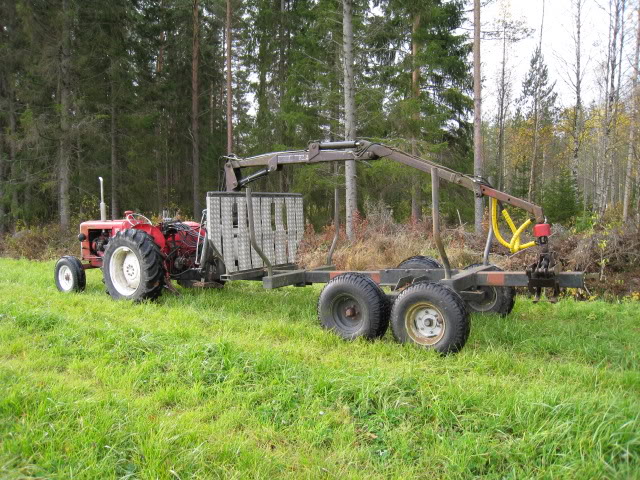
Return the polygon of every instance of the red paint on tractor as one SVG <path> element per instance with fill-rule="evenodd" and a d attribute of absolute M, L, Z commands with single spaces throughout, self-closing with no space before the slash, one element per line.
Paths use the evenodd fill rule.
<path fill-rule="evenodd" d="M 164 236 L 159 228 L 155 226 L 144 223 L 140 223 L 135 225 L 131 228 L 144 231 L 151 236 L 162 252 L 166 254 L 166 241 Z"/>
<path fill-rule="evenodd" d="M 486 276 L 486 280 L 488 285 L 497 286 L 504 286 L 505 282 L 505 276 L 504 272 L 487 272 L 485 274 Z"/>
<path fill-rule="evenodd" d="M 549 224 L 543 223 L 545 224 L 536 224 L 533 228 L 533 235 L 536 237 L 547 237 L 551 235 L 551 228 L 550 224 Z"/>

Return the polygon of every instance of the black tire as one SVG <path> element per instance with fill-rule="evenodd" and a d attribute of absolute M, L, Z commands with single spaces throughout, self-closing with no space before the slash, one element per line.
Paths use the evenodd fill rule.
<path fill-rule="evenodd" d="M 391 325 L 394 336 L 399 343 L 413 343 L 422 347 L 435 350 L 443 354 L 455 353 L 462 349 L 468 338 L 470 331 L 470 319 L 463 300 L 455 291 L 438 283 L 419 282 L 411 285 L 401 292 L 394 303 L 391 313 Z"/>
<path fill-rule="evenodd" d="M 384 336 L 388 329 L 389 325 L 390 318 L 390 314 L 392 303 L 379 285 L 374 282 L 371 278 L 365 275 L 359 274 L 354 273 L 354 275 L 359 275 L 366 281 L 370 283 L 372 287 L 379 295 L 382 308 L 381 313 L 381 320 L 378 328 L 375 335 L 376 338 L 380 338 Z"/>
<path fill-rule="evenodd" d="M 84 291 L 86 286 L 86 274 L 79 259 L 73 256 L 62 256 L 57 262 L 54 269 L 54 279 L 57 289 L 64 293 Z"/>
<path fill-rule="evenodd" d="M 389 317 L 389 304 L 385 294 L 376 283 L 366 276 L 355 273 L 344 273 L 333 278 L 323 289 L 318 300 L 318 315 L 322 327 L 333 331 L 344 339 L 351 340 L 361 337 L 372 339 L 382 336 L 388 327 Z"/>
<path fill-rule="evenodd" d="M 486 291 L 486 298 L 481 302 L 466 301 L 467 308 L 471 313 L 488 314 L 497 314 L 504 317 L 510 314 L 515 304 L 516 293 L 516 289 L 512 287 L 481 286 L 481 287 L 470 288 L 471 291 Z M 481 264 L 473 264 L 463 268 L 465 270 L 483 265 Z M 503 270 L 494 265 L 494 270 L 503 271 Z"/>
<path fill-rule="evenodd" d="M 445 268 L 437 260 L 431 257 L 418 255 L 406 259 L 401 262 L 396 268 L 413 269 L 440 269 Z"/>
<path fill-rule="evenodd" d="M 151 236 L 140 230 L 128 229 L 117 233 L 110 241 L 103 258 L 103 277 L 107 292 L 113 299 L 127 299 L 137 301 L 157 299 L 161 294 L 164 284 L 164 272 L 162 255 L 159 248 Z M 138 282 L 128 283 L 129 271 L 132 275 L 138 275 Z M 124 253 L 125 259 L 120 258 Z M 123 265 L 118 264 L 122 261 Z"/>

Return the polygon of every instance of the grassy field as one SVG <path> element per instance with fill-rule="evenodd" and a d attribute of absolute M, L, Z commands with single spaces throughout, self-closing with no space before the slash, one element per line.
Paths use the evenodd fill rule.
<path fill-rule="evenodd" d="M 0 259 L 0 478 L 106 479 L 111 478 L 178 479 L 205 478 L 426 478 L 640 478 L 640 303 L 578 303 L 566 300 L 555 306 L 520 299 L 510 318 L 474 317 L 470 341 L 460 354 L 444 358 L 428 351 L 396 344 L 389 334 L 380 341 L 347 343 L 318 328 L 315 309 L 319 288 L 288 288 L 266 293 L 258 283 L 235 283 L 220 291 L 183 291 L 180 297 L 166 295 L 156 304 L 135 304 L 112 301 L 104 292 L 99 271 L 89 271 L 87 292 L 63 296 L 55 289 L 52 276 L 53 264 Z"/>

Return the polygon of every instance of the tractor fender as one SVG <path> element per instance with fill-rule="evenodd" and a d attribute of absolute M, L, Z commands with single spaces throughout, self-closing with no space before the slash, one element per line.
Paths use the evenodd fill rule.
<path fill-rule="evenodd" d="M 166 245 L 166 240 L 162 232 L 158 227 L 145 223 L 141 223 L 135 225 L 131 227 L 132 229 L 141 230 L 145 232 L 151 236 L 158 247 L 164 252 Z"/>

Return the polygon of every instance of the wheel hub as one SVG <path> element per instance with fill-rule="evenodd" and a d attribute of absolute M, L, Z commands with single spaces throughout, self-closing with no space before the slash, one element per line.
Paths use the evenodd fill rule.
<path fill-rule="evenodd" d="M 73 287 L 73 277 L 70 269 L 67 265 L 63 265 L 58 272 L 58 279 L 60 286 L 64 291 L 70 291 Z"/>
<path fill-rule="evenodd" d="M 428 338 L 438 337 L 442 330 L 442 322 L 439 318 L 439 314 L 436 310 L 428 308 L 424 308 L 416 312 L 414 322 L 416 328 L 420 334 Z"/>

